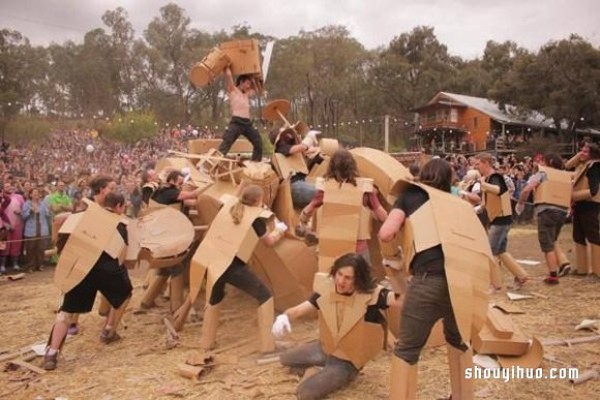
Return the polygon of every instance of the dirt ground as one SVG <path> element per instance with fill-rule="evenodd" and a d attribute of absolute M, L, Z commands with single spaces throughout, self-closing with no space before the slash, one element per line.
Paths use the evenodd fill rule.
<path fill-rule="evenodd" d="M 96 399 L 101 400 L 124 399 L 295 399 L 294 393 L 300 378 L 277 363 L 256 364 L 260 357 L 256 350 L 256 306 L 254 300 L 241 293 L 230 291 L 225 300 L 218 335 L 217 350 L 223 347 L 221 363 L 196 381 L 181 377 L 177 371 L 190 353 L 198 349 L 201 322 L 196 317 L 186 324 L 177 346 L 169 348 L 163 317 L 169 316 L 167 300 L 159 299 L 159 307 L 142 314 L 135 314 L 142 293 L 141 280 L 134 278 L 135 291 L 121 333 L 123 340 L 107 346 L 100 343 L 98 337 L 104 319 L 94 312 L 80 317 L 81 333 L 67 340 L 57 370 L 40 375 L 22 368 L 8 369 L 5 361 L 0 376 L 0 399 Z M 600 278 L 565 276 L 559 285 L 550 287 L 544 284 L 545 264 L 525 267 L 533 279 L 522 292 L 535 292 L 548 298 L 538 297 L 518 302 L 525 313 L 512 318 L 528 336 L 536 336 L 542 340 L 593 336 L 593 331 L 575 331 L 574 327 L 584 319 L 600 319 Z M 49 268 L 42 272 L 36 272 L 19 281 L 0 280 L 0 304 L 3 326 L 0 344 L 0 356 L 46 340 L 60 301 L 59 293 L 52 283 L 53 269 Z M 475 381 L 476 399 L 597 399 L 600 392 L 600 378 L 573 387 L 568 380 L 511 380 L 492 379 Z M 349 387 L 329 397 L 333 399 L 388 399 L 390 356 L 389 350 L 366 366 Z M 419 366 L 418 399 L 437 399 L 449 396 L 449 379 L 444 347 L 424 350 Z M 550 368 L 577 367 L 581 371 L 600 365 L 600 342 L 584 344 L 544 346 L 545 356 L 542 366 L 546 373 Z M 510 233 L 509 249 L 515 258 L 542 261 L 534 226 L 514 226 Z M 281 346 L 316 339 L 316 320 L 295 322 L 292 333 Z M 565 249 L 570 248 L 571 226 L 565 226 L 560 241 Z M 494 295 L 495 300 L 505 298 L 503 293 Z M 30 362 L 40 366 L 39 357 Z"/>

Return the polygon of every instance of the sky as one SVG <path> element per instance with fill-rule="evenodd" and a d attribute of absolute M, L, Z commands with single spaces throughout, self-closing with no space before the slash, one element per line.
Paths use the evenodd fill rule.
<path fill-rule="evenodd" d="M 171 0 L 182 8 L 191 19 L 191 27 L 210 33 L 222 30 L 230 31 L 233 26 L 243 24 L 250 26 L 252 31 L 281 38 L 297 35 L 301 31 L 313 31 L 331 24 L 346 26 L 352 36 L 369 49 L 387 45 L 394 38 L 419 26 L 432 26 L 438 40 L 447 46 L 450 54 L 472 59 L 481 56 L 488 40 L 499 42 L 510 40 L 534 52 L 549 41 L 568 38 L 574 32 L 600 48 L 600 1 L 596 0 L 328 0 L 298 0 L 294 1 L 274 0 Z M 0 0 L 0 27 L 19 31 L 35 45 L 47 45 L 53 42 L 62 44 L 68 39 L 80 44 L 86 32 L 99 27 L 105 27 L 101 19 L 103 13 L 121 6 L 126 10 L 137 37 L 141 37 L 149 22 L 159 16 L 159 9 L 170 2 L 164 0 Z"/>

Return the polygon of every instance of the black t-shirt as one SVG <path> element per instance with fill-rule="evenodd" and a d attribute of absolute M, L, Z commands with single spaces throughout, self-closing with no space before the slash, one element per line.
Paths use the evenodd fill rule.
<path fill-rule="evenodd" d="M 588 180 L 591 195 L 594 196 L 597 194 L 600 189 L 600 160 L 594 163 L 586 172 L 586 176 Z M 588 211 L 593 212 L 597 212 L 600 208 L 600 203 L 595 202 L 590 200 L 581 201 L 575 202 L 574 207 L 575 211 L 581 212 Z"/>
<path fill-rule="evenodd" d="M 364 320 L 367 322 L 374 323 L 385 324 L 385 319 L 379 310 L 384 310 L 388 308 L 387 299 L 390 290 L 383 288 L 380 291 L 376 304 L 368 306 L 366 311 Z M 318 298 L 322 295 L 314 291 L 308 300 L 315 308 L 319 309 L 317 302 Z"/>
<path fill-rule="evenodd" d="M 275 146 L 275 152 L 282 154 L 288 158 L 291 154 L 291 148 L 297 144 L 291 134 L 287 133 L 282 135 L 278 141 Z M 292 183 L 299 180 L 304 180 L 307 175 L 299 172 L 297 172 L 292 176 L 291 181 Z"/>
<path fill-rule="evenodd" d="M 488 184 L 499 186 L 500 188 L 499 196 L 503 194 L 508 191 L 508 187 L 504 178 L 501 174 L 497 173 L 492 173 L 487 180 Z M 492 225 L 510 225 L 512 222 L 512 215 L 506 216 L 500 216 L 489 222 Z"/>
<path fill-rule="evenodd" d="M 151 198 L 159 204 L 168 205 L 174 204 L 180 202 L 178 199 L 180 193 L 180 189 L 173 185 L 169 185 L 171 186 L 166 186 L 160 187 L 153 192 Z"/>
<path fill-rule="evenodd" d="M 415 255 L 409 267 L 413 274 L 417 274 L 425 272 L 439 274 L 444 274 L 444 255 L 441 245 L 437 245 L 433 247 L 420 252 Z M 408 219 L 415 211 L 429 200 L 429 196 L 427 192 L 417 186 L 411 185 L 400 195 L 393 208 L 401 209 L 405 214 Z"/>

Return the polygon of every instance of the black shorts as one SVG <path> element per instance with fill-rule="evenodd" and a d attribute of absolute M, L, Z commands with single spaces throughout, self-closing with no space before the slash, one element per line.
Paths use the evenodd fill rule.
<path fill-rule="evenodd" d="M 111 265 L 107 263 L 97 264 L 93 267 L 86 277 L 76 286 L 64 295 L 63 303 L 60 310 L 69 313 L 86 313 L 92 310 L 97 291 L 104 295 L 113 308 L 119 308 L 131 295 L 133 288 L 126 269 L 118 265 L 116 261 Z"/>
<path fill-rule="evenodd" d="M 567 214 L 565 211 L 554 209 L 547 209 L 537 214 L 538 236 L 538 240 L 542 251 L 546 253 L 554 250 L 556 240 L 558 239 L 561 229 L 565 222 Z"/>

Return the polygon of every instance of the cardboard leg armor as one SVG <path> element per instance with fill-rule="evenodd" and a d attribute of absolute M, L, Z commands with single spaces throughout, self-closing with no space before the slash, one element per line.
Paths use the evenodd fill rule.
<path fill-rule="evenodd" d="M 599 277 L 600 277 L 600 245 L 590 243 L 591 249 L 591 255 L 592 273 Z"/>
<path fill-rule="evenodd" d="M 181 307 L 184 302 L 184 273 L 178 275 L 170 277 L 170 299 L 171 311 L 173 313 Z"/>
<path fill-rule="evenodd" d="M 521 281 L 529 278 L 526 272 L 516 261 L 509 252 L 504 252 L 498 256 L 498 257 L 502 263 L 510 272 L 513 275 Z"/>
<path fill-rule="evenodd" d="M 587 246 L 583 244 L 575 243 L 576 267 L 576 271 L 573 272 L 578 275 L 587 275 L 589 270 L 588 261 Z"/>
<path fill-rule="evenodd" d="M 154 300 L 158 297 L 163 290 L 164 286 L 167 282 L 168 276 L 160 276 L 155 274 L 152 278 L 148 287 L 145 292 L 143 297 L 141 301 L 142 306 L 148 308 L 154 304 Z"/>
<path fill-rule="evenodd" d="M 416 400 L 418 364 L 411 365 L 395 355 L 392 355 L 391 387 L 390 394 L 390 400 Z"/>
<path fill-rule="evenodd" d="M 214 305 L 207 304 L 204 313 L 201 336 L 200 344 L 200 348 L 204 350 L 212 350 L 215 346 L 216 335 L 218 326 L 218 322 L 220 311 L 220 304 Z"/>
<path fill-rule="evenodd" d="M 490 268 L 490 281 L 495 290 L 499 290 L 503 289 L 504 285 L 503 275 L 499 266 L 500 260 L 496 257 L 494 264 L 493 262 Z"/>
<path fill-rule="evenodd" d="M 271 298 L 258 307 L 257 313 L 258 331 L 259 333 L 260 353 L 269 353 L 275 351 L 275 342 L 271 332 L 271 328 L 274 321 L 274 300 L 272 296 Z"/>
<path fill-rule="evenodd" d="M 465 379 L 465 368 L 473 368 L 473 352 L 470 348 L 464 352 L 448 344 L 447 345 L 447 355 L 450 369 L 451 391 L 451 400 L 472 400 L 474 397 L 474 383 L 472 379 Z"/>

